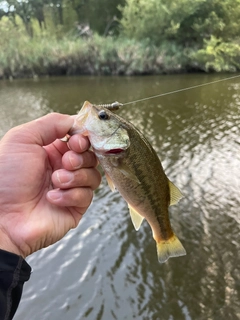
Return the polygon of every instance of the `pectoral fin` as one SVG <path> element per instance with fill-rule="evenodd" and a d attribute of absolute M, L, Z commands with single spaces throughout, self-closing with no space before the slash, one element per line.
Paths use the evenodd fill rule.
<path fill-rule="evenodd" d="M 122 174 L 123 174 L 128 178 L 135 181 L 139 184 L 140 184 L 140 182 L 136 176 L 135 173 L 132 172 L 129 167 L 128 167 L 124 165 L 119 165 L 118 168 Z"/>
<path fill-rule="evenodd" d="M 109 187 L 110 188 L 113 193 L 115 190 L 116 189 L 114 184 L 112 180 L 111 179 L 108 174 L 104 174 L 106 175 L 106 179 L 108 183 Z"/>
<path fill-rule="evenodd" d="M 168 179 L 170 194 L 170 206 L 173 205 L 177 204 L 182 197 L 183 199 L 183 196 L 180 190 L 169 180 Z"/>
<path fill-rule="evenodd" d="M 144 218 L 145 217 L 143 217 L 132 207 L 128 204 L 130 214 L 132 222 L 134 226 L 135 230 L 139 230 L 139 229 Z"/>

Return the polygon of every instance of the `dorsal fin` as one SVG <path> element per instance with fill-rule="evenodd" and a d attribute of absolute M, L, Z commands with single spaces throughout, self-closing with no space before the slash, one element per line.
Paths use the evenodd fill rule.
<path fill-rule="evenodd" d="M 139 230 L 139 229 L 144 218 L 145 217 L 143 217 L 132 207 L 128 204 L 130 214 L 132 222 L 134 226 L 135 230 Z"/>
<path fill-rule="evenodd" d="M 169 204 L 170 206 L 173 205 L 177 204 L 182 197 L 183 199 L 183 196 L 180 190 L 169 180 L 168 181 L 170 193 L 170 204 Z"/>

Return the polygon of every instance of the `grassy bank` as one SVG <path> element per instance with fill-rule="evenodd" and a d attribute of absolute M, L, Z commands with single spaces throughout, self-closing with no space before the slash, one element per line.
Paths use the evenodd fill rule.
<path fill-rule="evenodd" d="M 30 77 L 52 75 L 129 75 L 152 74 L 174 73 L 196 71 L 238 71 L 240 68 L 236 61 L 240 61 L 240 48 L 237 44 L 231 52 L 228 47 L 229 55 L 223 54 L 221 48 L 217 51 L 212 43 L 206 44 L 206 48 L 199 50 L 180 47 L 169 42 L 165 43 L 158 47 L 152 45 L 146 41 L 139 42 L 135 40 L 131 40 L 124 38 L 101 37 L 96 35 L 86 39 L 78 38 L 71 36 L 65 36 L 60 38 L 47 36 L 36 37 L 32 39 L 16 30 L 12 30 L 11 35 L 6 33 L 6 37 L 2 36 L 0 40 L 0 78 L 7 78 Z"/>
<path fill-rule="evenodd" d="M 37 1 L 1 1 L 0 12 L 0 78 L 29 77 L 51 75 L 79 75 L 83 74 L 100 75 L 128 75 L 174 73 L 199 71 L 210 72 L 231 72 L 240 71 L 240 27 L 238 22 L 240 18 L 239 0 L 181 0 L 169 2 L 166 7 L 166 0 L 107 0 L 71 1 L 67 0 L 57 1 L 39 0 Z M 88 36 L 82 39 L 80 35 Z"/>
<path fill-rule="evenodd" d="M 146 43 L 138 42 L 133 40 L 121 39 L 103 38 L 96 35 L 88 39 L 79 39 L 63 38 L 59 40 L 46 38 L 39 38 L 29 39 L 28 37 L 14 38 L 9 39 L 6 43 L 2 43 L 0 55 L 0 78 L 19 77 L 28 77 L 48 75 L 78 75 L 82 74 L 101 75 L 123 75 L 152 74 L 178 72 L 185 70 L 187 61 L 184 61 L 184 54 L 177 51 L 173 54 L 169 56 L 164 48 L 157 48 Z"/>

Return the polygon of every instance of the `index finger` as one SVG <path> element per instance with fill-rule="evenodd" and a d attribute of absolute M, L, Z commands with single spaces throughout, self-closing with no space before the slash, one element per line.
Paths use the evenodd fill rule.
<path fill-rule="evenodd" d="M 14 138 L 14 141 L 24 143 L 37 144 L 41 146 L 45 146 L 51 143 L 57 139 L 65 136 L 68 132 L 72 126 L 74 122 L 74 118 L 68 115 L 61 114 L 57 113 L 51 113 L 32 121 L 16 127 L 10 130 L 6 135 L 7 138 Z"/>

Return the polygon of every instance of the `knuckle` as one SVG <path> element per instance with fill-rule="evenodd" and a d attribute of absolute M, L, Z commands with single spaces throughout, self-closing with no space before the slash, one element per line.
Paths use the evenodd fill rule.
<path fill-rule="evenodd" d="M 86 208 L 90 205 L 93 198 L 93 192 L 91 188 L 83 187 L 78 187 L 80 188 L 69 189 L 71 190 L 66 190 L 63 194 L 63 201 L 66 206 L 82 208 Z"/>
<path fill-rule="evenodd" d="M 96 157 L 94 153 L 90 151 L 86 151 L 86 152 L 82 154 L 84 165 L 87 167 L 91 167 L 95 166 L 96 162 L 97 162 Z"/>
<path fill-rule="evenodd" d="M 101 182 L 102 177 L 101 176 L 100 172 L 96 169 L 94 169 L 94 173 L 95 177 L 94 181 L 93 190 L 97 189 L 99 186 Z"/>
<path fill-rule="evenodd" d="M 80 169 L 77 175 L 80 185 L 84 186 L 87 185 L 88 185 L 89 181 L 89 170 L 85 169 L 81 169 L 81 171 Z"/>
<path fill-rule="evenodd" d="M 81 207 L 85 207 L 90 205 L 93 198 L 93 192 L 91 188 L 79 188 L 78 192 L 77 199 L 81 199 L 80 204 Z"/>

